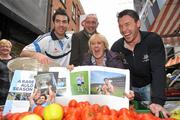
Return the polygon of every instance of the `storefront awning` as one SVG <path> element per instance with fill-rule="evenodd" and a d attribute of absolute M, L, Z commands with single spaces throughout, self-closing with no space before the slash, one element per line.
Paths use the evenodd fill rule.
<path fill-rule="evenodd" d="M 180 46 L 180 6 L 180 1 L 178 0 L 166 0 L 166 2 L 160 12 L 156 19 L 155 19 L 153 23 L 148 30 L 154 32 L 158 33 L 163 39 L 163 40 L 165 43 L 166 44 L 170 44 L 178 46 Z"/>
<path fill-rule="evenodd" d="M 149 29 L 149 31 L 152 31 L 157 33 L 161 35 L 162 36 L 171 36 L 178 32 L 179 34 L 180 24 L 180 1 L 178 0 L 166 0 L 166 4 L 165 2 L 164 6 L 159 14 Z"/>

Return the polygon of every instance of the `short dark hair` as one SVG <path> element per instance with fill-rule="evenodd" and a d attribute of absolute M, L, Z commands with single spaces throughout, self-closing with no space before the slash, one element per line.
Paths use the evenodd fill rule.
<path fill-rule="evenodd" d="M 136 23 L 139 19 L 139 16 L 137 12 L 133 10 L 127 9 L 125 10 L 124 10 L 120 12 L 119 12 L 117 16 L 119 22 L 119 19 L 126 15 L 128 15 L 134 19 Z"/>
<path fill-rule="evenodd" d="M 58 8 L 53 15 L 52 20 L 53 18 L 53 22 L 54 22 L 57 15 L 62 15 L 67 16 L 68 20 L 68 24 L 70 20 L 69 17 L 64 9 L 60 8 Z"/>
<path fill-rule="evenodd" d="M 109 80 L 109 78 L 104 78 L 104 81 Z"/>
<path fill-rule="evenodd" d="M 47 97 L 46 94 L 41 94 L 40 97 L 43 96 L 44 96 L 46 101 Z"/>

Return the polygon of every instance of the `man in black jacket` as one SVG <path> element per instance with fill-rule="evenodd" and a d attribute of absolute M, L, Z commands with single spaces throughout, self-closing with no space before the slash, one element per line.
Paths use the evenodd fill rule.
<path fill-rule="evenodd" d="M 84 28 L 83 30 L 77 33 L 74 33 L 72 37 L 72 48 L 70 60 L 70 64 L 74 64 L 72 65 L 77 66 L 82 65 L 82 62 L 84 53 L 88 52 L 89 48 L 88 47 L 88 43 L 89 39 L 91 36 L 92 35 L 97 32 L 96 30 L 98 26 L 99 22 L 98 24 L 98 19 L 96 15 L 94 14 L 88 14 L 85 19 L 85 20 L 82 21 L 82 25 Z"/>
<path fill-rule="evenodd" d="M 124 10 L 118 14 L 118 22 L 120 31 L 123 37 L 114 43 L 111 49 L 112 51 L 117 52 L 122 52 L 124 55 L 126 60 L 125 65 L 130 71 L 130 75 L 131 87 L 133 91 L 139 93 L 140 96 L 143 101 L 151 101 L 150 105 L 149 106 L 151 111 L 157 116 L 159 116 L 159 112 L 161 111 L 166 118 L 168 114 L 168 113 L 162 106 L 164 105 L 165 101 L 165 51 L 162 40 L 160 36 L 154 33 L 150 32 L 146 32 L 140 31 L 140 25 L 141 25 L 138 14 L 135 11 L 131 10 Z"/>

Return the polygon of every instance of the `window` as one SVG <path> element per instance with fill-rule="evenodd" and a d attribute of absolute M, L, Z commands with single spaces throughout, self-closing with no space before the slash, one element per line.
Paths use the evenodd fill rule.
<path fill-rule="evenodd" d="M 60 2 L 61 2 L 65 5 L 66 4 L 66 0 L 60 0 Z"/>
<path fill-rule="evenodd" d="M 72 18 L 75 23 L 76 21 L 76 8 L 73 2 L 72 9 Z"/>

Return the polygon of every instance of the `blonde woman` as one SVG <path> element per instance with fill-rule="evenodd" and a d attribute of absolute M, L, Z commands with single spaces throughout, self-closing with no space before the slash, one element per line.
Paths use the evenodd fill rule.
<path fill-rule="evenodd" d="M 102 66 L 118 68 L 124 68 L 123 63 L 123 58 L 121 54 L 116 53 L 109 50 L 109 45 L 107 39 L 102 35 L 98 33 L 94 33 L 89 40 L 88 44 L 89 48 L 89 52 L 84 55 L 84 57 L 82 65 L 87 65 Z M 130 93 L 125 93 L 125 94 L 130 100 L 134 99 L 134 92 L 132 91 L 128 92 Z M 68 69 L 71 70 L 74 68 L 74 65 L 71 65 L 67 66 Z"/>
<path fill-rule="evenodd" d="M 9 75 L 9 71 L 7 67 L 7 64 L 12 58 L 11 54 L 10 56 L 12 45 L 10 41 L 5 39 L 1 39 L 3 40 L 0 40 L 0 84 L 1 82 L 0 86 L 1 90 L 0 91 L 0 105 L 4 105 L 5 103 L 8 92 L 10 86 Z"/>
<path fill-rule="evenodd" d="M 89 47 L 89 52 L 86 54 L 85 54 L 82 65 L 91 65 L 102 66 L 111 67 L 120 68 L 124 68 L 123 63 L 123 59 L 121 55 L 117 53 L 113 52 L 109 50 L 109 45 L 107 39 L 106 40 L 105 36 L 102 35 L 98 33 L 93 35 L 92 35 L 88 43 Z"/>

